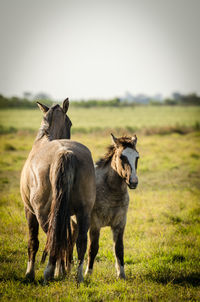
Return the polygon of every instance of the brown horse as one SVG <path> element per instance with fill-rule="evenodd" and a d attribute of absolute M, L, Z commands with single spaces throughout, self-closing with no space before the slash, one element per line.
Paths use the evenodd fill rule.
<path fill-rule="evenodd" d="M 83 145 L 77 142 L 70 140 L 70 134 L 71 122 L 69 118 L 66 114 L 69 106 L 69 102 L 67 98 L 63 103 L 63 107 L 56 105 L 49 108 L 39 103 L 37 104 L 44 114 L 42 124 L 27 160 L 22 171 L 20 187 L 22 199 L 24 203 L 26 217 L 29 229 L 28 260 L 26 275 L 28 279 L 33 280 L 35 276 L 34 268 L 35 258 L 39 246 L 38 235 L 39 224 L 47 236 L 47 241 L 45 250 L 49 255 L 49 261 L 44 273 L 44 278 L 45 282 L 52 279 L 54 275 L 56 262 L 61 258 L 67 247 L 70 243 L 71 234 L 70 221 L 70 216 L 75 214 L 78 226 L 78 231 L 77 248 L 79 265 L 78 266 L 78 282 L 83 281 L 83 263 L 87 245 L 87 232 L 89 227 L 91 212 L 95 199 L 96 186 L 95 185 L 95 175 L 93 163 L 90 151 Z"/>
<path fill-rule="evenodd" d="M 131 189 L 136 189 L 138 183 L 138 179 L 136 174 L 139 155 L 138 151 L 136 150 L 137 136 L 129 137 L 123 137 L 117 138 L 112 135 L 113 145 L 110 146 L 105 156 L 96 163 L 96 200 L 92 211 L 90 228 L 89 233 L 90 245 L 89 243 L 88 263 L 86 271 L 86 275 L 92 273 L 94 261 L 99 249 L 99 243 L 100 229 L 106 226 L 110 226 L 113 233 L 114 249 L 116 260 L 116 264 L 117 276 L 120 278 L 125 279 L 124 265 L 124 257 L 123 236 L 126 223 L 126 219 L 129 202 L 129 196 L 127 186 Z M 77 231 L 76 223 L 72 220 L 73 230 L 73 237 L 76 238 L 75 235 Z"/>

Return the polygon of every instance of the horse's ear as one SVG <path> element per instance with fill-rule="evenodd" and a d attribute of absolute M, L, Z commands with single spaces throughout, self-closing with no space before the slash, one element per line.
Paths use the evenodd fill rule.
<path fill-rule="evenodd" d="M 46 113 L 49 109 L 47 106 L 38 102 L 37 103 L 37 104 L 40 109 L 43 113 Z"/>
<path fill-rule="evenodd" d="M 69 105 L 69 100 L 67 97 L 63 102 L 63 106 L 62 104 L 63 107 L 63 111 L 66 113 L 68 111 Z"/>
<path fill-rule="evenodd" d="M 132 141 L 134 145 L 135 147 L 137 143 L 137 138 L 136 134 L 132 137 Z"/>
<path fill-rule="evenodd" d="M 118 140 L 111 132 L 111 138 L 114 145 L 117 145 L 118 141 Z"/>

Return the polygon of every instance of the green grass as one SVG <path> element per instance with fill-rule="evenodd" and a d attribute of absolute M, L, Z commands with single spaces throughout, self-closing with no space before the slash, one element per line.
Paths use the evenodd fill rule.
<path fill-rule="evenodd" d="M 125 269 L 127 278 L 125 282 L 116 279 L 113 253 L 112 236 L 109 228 L 101 229 L 100 248 L 94 268 L 94 274 L 78 287 L 76 281 L 77 256 L 75 252 L 75 265 L 70 276 L 63 280 L 56 280 L 47 286 L 43 286 L 43 273 L 45 265 L 41 265 L 40 261 L 45 242 L 45 236 L 41 230 L 39 236 L 40 244 L 36 265 L 36 279 L 34 283 L 26 283 L 25 276 L 27 257 L 27 246 L 28 232 L 19 191 L 19 178 L 21 169 L 34 140 L 34 132 L 19 129 L 37 129 L 40 123 L 41 114 L 35 110 L 0 111 L 0 116 L 6 118 L 0 123 L 5 127 L 15 126 L 19 131 L 15 133 L 4 134 L 0 136 L 0 270 L 0 301 L 127 301 L 199 301 L 200 293 L 200 257 L 199 253 L 200 237 L 200 132 L 193 132 L 183 135 L 175 133 L 164 135 L 138 135 L 138 148 L 140 155 L 138 170 L 139 184 L 138 189 L 130 191 L 130 204 L 124 240 L 125 250 Z M 75 126 L 85 129 L 89 127 L 107 127 L 115 130 L 128 124 L 127 115 L 131 116 L 131 112 L 122 112 L 120 108 L 110 112 L 110 118 L 107 122 L 109 114 L 105 109 L 73 109 L 69 112 Z M 87 145 L 92 152 L 95 161 L 105 152 L 106 145 L 110 144 L 110 136 L 105 132 L 95 132 L 91 133 L 75 133 L 72 138 Z M 167 106 L 163 111 L 159 126 L 167 127 L 177 123 L 177 118 L 181 117 L 180 124 L 189 126 L 200 120 L 193 108 L 180 108 L 179 112 L 169 113 L 179 109 Z M 149 113 L 159 109 L 154 107 L 140 107 L 133 109 L 132 113 L 137 112 L 137 123 L 141 119 L 141 129 L 148 126 L 150 120 Z M 17 121 L 13 116 L 22 116 Z M 27 118 L 21 113 L 27 112 Z M 36 117 L 31 119 L 33 113 Z"/>
<path fill-rule="evenodd" d="M 188 127 L 195 126 L 199 127 L 200 121 L 200 107 L 194 107 L 152 106 L 128 108 L 125 107 L 121 108 L 78 108 L 71 106 L 69 110 L 69 115 L 73 124 L 73 131 L 76 132 L 86 132 L 85 133 L 108 129 L 124 129 L 124 131 L 132 131 L 145 128 L 146 129 L 150 128 L 169 127 L 179 127 L 183 126 Z M 0 124 L 5 128 L 1 131 L 11 131 L 24 129 L 37 130 L 41 121 L 42 114 L 39 109 L 31 110 L 19 110 L 14 109 L 10 110 L 0 110 Z"/>

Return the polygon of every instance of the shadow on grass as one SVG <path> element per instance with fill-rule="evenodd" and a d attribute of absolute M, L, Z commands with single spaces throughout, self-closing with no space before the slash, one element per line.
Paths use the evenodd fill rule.
<path fill-rule="evenodd" d="M 38 286 L 47 286 L 54 283 L 58 283 L 64 280 L 67 280 L 72 279 L 72 274 L 60 277 L 56 277 L 56 278 L 50 281 L 45 283 L 43 277 L 37 278 L 35 280 L 31 280 L 25 277 L 18 276 L 14 271 L 11 276 L 11 274 L 9 274 L 6 276 L 0 276 L 0 282 L 6 282 L 10 281 L 13 282 L 17 282 L 23 285 L 28 286 L 33 285 L 37 287 Z M 85 280 L 84 281 L 85 283 Z"/>
<path fill-rule="evenodd" d="M 165 285 L 169 283 L 173 284 L 177 284 L 181 286 L 187 286 L 185 285 L 196 287 L 200 286 L 200 272 L 174 272 L 169 269 L 168 271 L 167 269 L 161 272 L 150 272 L 146 274 L 142 275 L 140 275 L 141 280 L 143 281 L 148 280 Z M 8 273 L 4 276 L 0 276 L 0 282 L 17 282 L 25 286 L 29 286 L 32 285 L 36 287 L 41 286 L 47 286 L 51 284 L 60 282 L 64 280 L 68 280 L 72 279 L 77 281 L 75 276 L 72 274 L 67 275 L 60 278 L 56 278 L 46 284 L 44 284 L 44 278 L 41 276 L 33 281 L 30 280 L 14 271 Z M 84 283 L 84 284 L 88 286 L 88 285 L 95 280 L 93 280 L 89 278 L 85 278 Z M 127 274 L 127 281 L 132 281 L 135 279 L 131 273 L 131 275 Z"/>
<path fill-rule="evenodd" d="M 155 276 L 148 275 L 147 278 L 150 279 L 155 282 L 165 284 L 170 283 L 174 284 L 178 284 L 182 286 L 189 285 L 191 285 L 195 287 L 200 286 L 200 273 L 197 272 L 197 273 L 192 272 L 192 273 L 185 275 L 176 276 L 172 276 L 172 274 L 167 274 L 163 275 Z"/>
<path fill-rule="evenodd" d="M 37 287 L 38 286 L 47 286 L 51 283 L 44 284 L 44 280 L 45 279 L 41 278 L 37 280 L 33 280 L 33 281 L 28 279 L 25 277 L 20 277 L 15 275 L 9 278 L 9 276 L 5 277 L 0 277 L 0 282 L 9 282 L 7 281 L 17 282 L 25 286 L 29 286 L 32 285 Z M 61 280 L 54 280 L 51 282 L 57 282 Z"/>

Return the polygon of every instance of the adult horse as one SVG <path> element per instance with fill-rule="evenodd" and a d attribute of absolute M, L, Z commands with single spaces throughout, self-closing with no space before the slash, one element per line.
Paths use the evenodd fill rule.
<path fill-rule="evenodd" d="M 78 282 L 83 281 L 83 263 L 87 245 L 87 232 L 89 227 L 91 211 L 95 200 L 95 194 L 96 190 L 95 181 L 95 173 L 91 154 L 87 147 L 77 142 L 70 140 L 70 129 L 72 124 L 69 118 L 66 114 L 69 106 L 69 102 L 67 98 L 63 103 L 62 109 L 59 105 L 55 105 L 49 108 L 43 105 L 38 102 L 38 106 L 44 114 L 44 117 L 39 131 L 30 153 L 22 171 L 20 186 L 21 194 L 25 207 L 25 212 L 29 230 L 28 255 L 28 262 L 26 276 L 29 280 L 34 280 L 35 274 L 34 269 L 35 257 L 39 246 L 38 235 L 39 224 L 47 236 L 47 241 L 45 250 L 49 253 L 49 259 L 48 264 L 44 272 L 44 278 L 45 282 L 52 279 L 54 275 L 56 262 L 61 258 L 70 242 L 71 235 L 70 222 L 70 216 L 75 214 L 78 225 L 78 231 L 77 248 L 79 265 L 78 266 Z"/>

